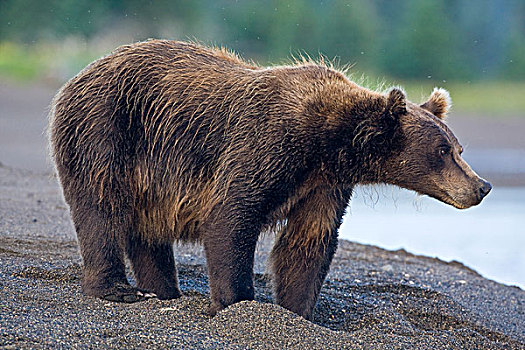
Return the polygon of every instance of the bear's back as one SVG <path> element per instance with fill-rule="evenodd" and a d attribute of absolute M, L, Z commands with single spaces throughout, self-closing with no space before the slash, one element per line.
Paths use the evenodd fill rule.
<path fill-rule="evenodd" d="M 255 68 L 223 49 L 209 49 L 190 43 L 162 40 L 153 40 L 120 47 L 112 53 L 92 63 L 66 84 L 55 97 L 50 119 L 50 131 L 52 145 L 80 155 L 84 147 L 93 148 L 93 139 L 100 139 L 102 135 L 115 134 L 126 144 L 120 148 L 131 156 L 141 152 L 160 157 L 168 144 L 180 143 L 178 149 L 187 149 L 204 139 L 212 141 L 214 134 L 224 134 L 223 125 L 233 121 L 228 118 L 251 113 L 243 100 L 257 94 L 257 88 L 251 91 L 246 89 L 257 78 Z M 76 159 L 75 154 L 70 153 L 67 159 Z M 92 153 L 85 149 L 84 154 Z"/>

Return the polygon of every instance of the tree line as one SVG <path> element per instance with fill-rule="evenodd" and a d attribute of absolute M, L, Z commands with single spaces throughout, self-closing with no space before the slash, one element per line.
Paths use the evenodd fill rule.
<path fill-rule="evenodd" d="M 290 55 L 306 54 L 315 58 L 321 54 L 342 64 L 354 64 L 357 70 L 403 79 L 461 80 L 466 81 L 489 79 L 506 80 L 525 80 L 525 2 L 521 0 L 345 0 L 287 0 L 283 1 L 271 0 L 204 0 L 196 1 L 174 0 L 0 0 L 0 41 L 11 41 L 30 45 L 37 42 L 57 40 L 73 37 L 88 41 L 112 32 L 124 33 L 133 40 L 142 40 L 152 37 L 179 39 L 197 39 L 207 43 L 222 44 L 262 63 L 281 63 Z"/>

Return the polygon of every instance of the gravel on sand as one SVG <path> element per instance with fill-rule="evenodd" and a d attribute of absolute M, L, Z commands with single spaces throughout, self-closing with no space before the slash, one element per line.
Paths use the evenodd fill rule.
<path fill-rule="evenodd" d="M 488 280 L 458 262 L 447 263 L 436 259 L 342 241 L 317 306 L 312 323 L 272 303 L 270 282 L 264 265 L 271 245 L 271 236 L 264 237 L 258 247 L 256 262 L 256 301 L 237 303 L 210 319 L 206 312 L 210 301 L 205 263 L 200 246 L 176 246 L 180 283 L 184 296 L 176 300 L 162 301 L 154 299 L 134 304 L 118 304 L 84 296 L 80 291 L 81 261 L 67 207 L 62 200 L 56 180 L 52 175 L 0 166 L 0 348 L 177 348 L 200 349 L 517 349 L 525 349 L 525 291 Z"/>

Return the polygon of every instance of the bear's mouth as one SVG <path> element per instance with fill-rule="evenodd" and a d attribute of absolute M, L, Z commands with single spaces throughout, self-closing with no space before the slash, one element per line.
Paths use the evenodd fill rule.
<path fill-rule="evenodd" d="M 476 204 L 462 204 L 462 203 L 457 201 L 453 198 L 450 196 L 446 196 L 445 198 L 441 199 L 441 201 L 454 207 L 458 209 L 467 209 L 475 205 Z"/>
<path fill-rule="evenodd" d="M 445 203 L 453 206 L 458 209 L 467 209 L 471 207 L 479 205 L 482 201 L 484 197 L 476 194 L 469 195 L 455 196 L 446 193 L 445 197 L 443 200 Z"/>
<path fill-rule="evenodd" d="M 456 196 L 449 194 L 446 190 L 442 190 L 437 194 L 429 194 L 429 196 L 434 198 L 444 203 L 452 206 L 458 209 L 467 209 L 480 203 L 482 199 L 476 198 L 460 198 Z"/>

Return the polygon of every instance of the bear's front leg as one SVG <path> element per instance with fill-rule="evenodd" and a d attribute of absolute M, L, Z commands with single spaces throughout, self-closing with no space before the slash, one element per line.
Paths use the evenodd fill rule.
<path fill-rule="evenodd" d="M 315 189 L 307 196 L 298 202 L 288 215 L 286 224 L 278 236 L 270 257 L 273 274 L 274 294 L 277 303 L 307 319 L 311 318 L 323 282 L 329 270 L 330 264 L 337 248 L 337 232 L 342 220 L 350 196 L 351 190 L 329 189 Z"/>
<path fill-rule="evenodd" d="M 260 225 L 246 217 L 246 211 L 242 214 L 233 210 L 223 209 L 214 214 L 209 223 L 204 227 L 203 240 L 207 262 L 210 286 L 210 291 L 212 303 L 209 312 L 213 316 L 219 311 L 234 303 L 244 300 L 254 300 L 253 273 L 254 253 L 258 236 L 260 231 Z"/>

